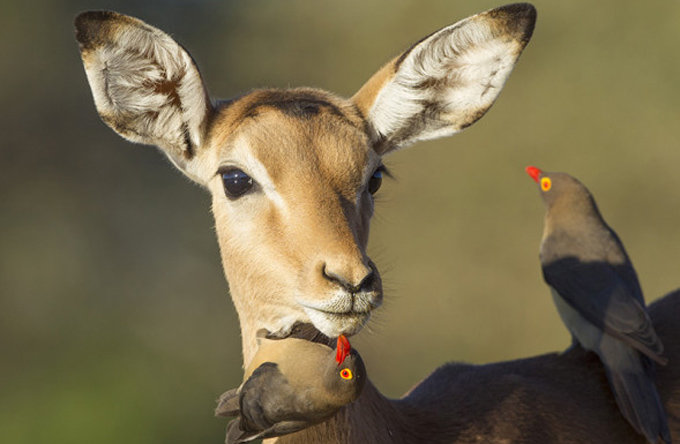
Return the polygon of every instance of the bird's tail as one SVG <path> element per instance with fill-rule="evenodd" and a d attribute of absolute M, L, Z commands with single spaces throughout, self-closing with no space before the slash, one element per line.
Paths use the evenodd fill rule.
<path fill-rule="evenodd" d="M 671 444 L 671 437 L 665 412 L 655 385 L 653 375 L 654 371 L 653 364 L 646 356 L 638 355 L 640 365 L 636 368 L 627 367 L 623 370 L 609 367 L 607 374 L 611 387 L 620 410 L 629 423 L 652 444 L 657 444 L 660 438 L 665 444 Z"/>

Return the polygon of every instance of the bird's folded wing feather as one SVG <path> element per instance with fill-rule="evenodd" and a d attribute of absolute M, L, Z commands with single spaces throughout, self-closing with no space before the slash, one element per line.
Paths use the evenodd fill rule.
<path fill-rule="evenodd" d="M 270 362 L 265 362 L 256 369 L 248 380 L 243 384 L 240 395 L 241 428 L 247 432 L 258 433 L 268 429 L 280 422 L 295 416 L 295 412 L 291 411 L 295 404 L 295 392 L 284 375 L 280 371 L 278 365 Z"/>
<path fill-rule="evenodd" d="M 229 425 L 227 431 L 226 444 L 239 444 L 253 441 L 259 439 L 263 439 L 280 436 L 298 431 L 310 425 L 305 421 L 285 421 L 274 424 L 273 426 L 258 433 L 251 433 L 245 432 L 240 429 L 240 420 L 234 420 Z"/>
<path fill-rule="evenodd" d="M 288 380 L 281 372 L 277 364 L 270 362 L 265 362 L 257 368 L 239 389 L 234 389 L 227 392 L 220 397 L 216 413 L 221 416 L 239 416 L 230 423 L 227 429 L 226 444 L 242 443 L 264 438 L 279 436 L 301 430 L 311 424 L 295 412 L 295 393 Z"/>
<path fill-rule="evenodd" d="M 645 309 L 634 297 L 634 290 L 628 288 L 624 280 L 620 277 L 608 262 L 582 262 L 574 258 L 567 258 L 554 261 L 543 266 L 543 272 L 546 282 L 569 304 L 591 323 L 627 343 L 661 364 L 665 364 L 666 359 L 660 356 L 663 351 L 663 347 L 653 328 L 652 323 Z"/>

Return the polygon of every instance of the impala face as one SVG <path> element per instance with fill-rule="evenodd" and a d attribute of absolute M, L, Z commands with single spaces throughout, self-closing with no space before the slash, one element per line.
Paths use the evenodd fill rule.
<path fill-rule="evenodd" d="M 366 253 L 370 217 L 373 212 L 373 193 L 378 189 L 382 165 L 380 156 L 373 150 L 363 121 L 356 109 L 324 93 L 312 90 L 260 91 L 224 108 L 212 132 L 211 151 L 215 153 L 206 181 L 213 197 L 213 207 L 224 266 L 238 312 L 256 312 L 265 320 L 268 331 L 286 333 L 295 322 L 310 322 L 329 337 L 357 333 L 382 301 L 381 280 L 377 269 Z"/>
<path fill-rule="evenodd" d="M 383 299 L 379 270 L 366 254 L 370 219 L 373 213 L 373 195 L 380 186 L 383 155 L 417 141 L 450 135 L 476 122 L 492 105 L 533 31 L 536 10 L 529 4 L 514 4 L 481 13 L 444 28 L 423 39 L 384 66 L 349 100 L 317 89 L 257 90 L 227 102 L 210 101 L 199 73 L 189 54 L 167 34 L 137 19 L 112 12 L 85 12 L 76 18 L 76 35 L 97 110 L 106 124 L 130 141 L 158 146 L 184 174 L 210 190 L 220 248 L 230 292 L 240 319 L 246 365 L 256 351 L 256 332 L 263 328 L 283 336 L 297 323 L 310 323 L 329 337 L 358 332 Z"/>

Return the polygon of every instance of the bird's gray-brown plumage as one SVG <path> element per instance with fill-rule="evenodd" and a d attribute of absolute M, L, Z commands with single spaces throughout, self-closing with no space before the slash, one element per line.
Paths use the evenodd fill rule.
<path fill-rule="evenodd" d="M 323 344 L 291 337 L 283 339 L 270 339 L 260 336 L 258 352 L 246 370 L 243 384 L 238 388 L 227 391 L 219 399 L 215 414 L 221 416 L 238 416 L 228 426 L 226 440 L 228 444 L 246 442 L 258 439 L 279 436 L 297 431 L 329 419 L 342 407 L 356 400 L 360 394 L 366 379 L 366 371 L 360 355 L 349 347 L 349 342 L 338 341 L 338 352 Z"/>
<path fill-rule="evenodd" d="M 559 313 L 575 342 L 597 354 L 604 365 L 611 389 L 621 412 L 631 425 L 651 443 L 671 441 L 666 415 L 654 382 L 654 361 L 664 366 L 663 348 L 645 308 L 644 298 L 635 270 L 619 238 L 603 219 L 592 196 L 585 186 L 568 174 L 543 172 L 536 167 L 528 167 L 527 172 L 539 185 L 540 192 L 546 207 L 545 225 L 540 250 L 540 257 L 544 278 L 548 284 Z"/>

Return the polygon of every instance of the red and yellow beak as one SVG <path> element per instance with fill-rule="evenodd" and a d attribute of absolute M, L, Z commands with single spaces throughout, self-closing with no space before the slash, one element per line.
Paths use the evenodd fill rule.
<path fill-rule="evenodd" d="M 337 340 L 336 361 L 340 366 L 343 363 L 346 357 L 350 354 L 351 348 L 350 344 L 348 340 L 344 335 L 340 335 Z"/>
<path fill-rule="evenodd" d="M 539 181 L 539 177 L 542 172 L 539 168 L 532 166 L 528 166 L 524 169 L 530 177 L 536 182 L 538 183 Z"/>

